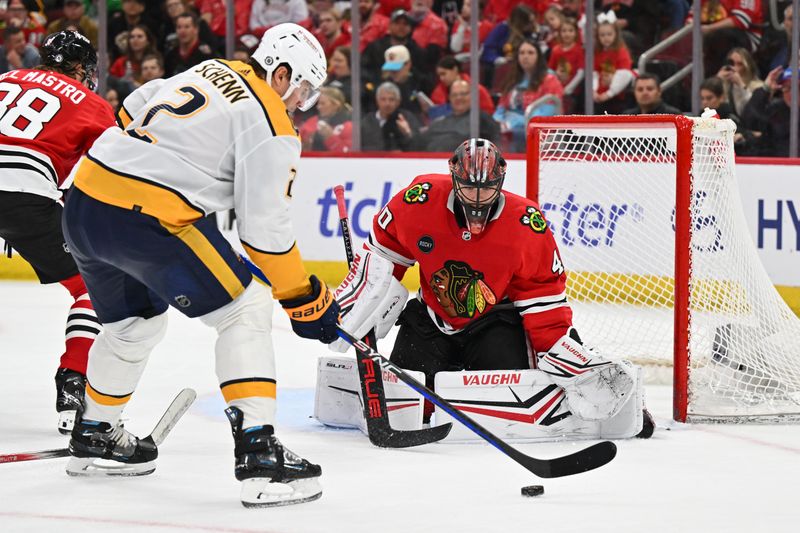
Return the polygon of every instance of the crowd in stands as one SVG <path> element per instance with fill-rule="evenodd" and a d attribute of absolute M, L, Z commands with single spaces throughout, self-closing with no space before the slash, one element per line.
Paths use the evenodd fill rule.
<path fill-rule="evenodd" d="M 586 35 L 585 0 L 362 0 L 356 3 L 330 0 L 235 0 L 235 60 L 247 61 L 266 28 L 282 22 L 295 22 L 315 33 L 329 61 L 329 76 L 315 111 L 294 116 L 306 151 L 351 152 L 353 120 L 360 120 L 362 151 L 451 151 L 470 133 L 470 86 L 478 81 L 480 133 L 512 153 L 525 150 L 525 125 L 531 117 L 583 112 L 589 90 L 596 114 L 689 113 L 692 101 L 690 76 L 662 90 L 661 82 L 691 61 L 691 35 L 652 59 L 641 73 L 636 67 L 640 54 L 693 21 L 689 0 L 594 0 L 596 17 L 592 35 Z M 789 155 L 791 0 L 701 0 L 701 19 L 706 79 L 700 84 L 700 103 L 737 123 L 735 146 L 738 155 L 783 156 Z M 109 63 L 106 99 L 117 107 L 133 89 L 150 80 L 179 73 L 207 59 L 225 56 L 226 9 L 224 0 L 107 0 Z M 70 28 L 85 34 L 96 47 L 98 42 L 97 3 L 83 0 L 0 0 L 0 72 L 38 65 L 38 47 L 47 33 Z M 478 40 L 480 73 L 477 81 L 470 78 L 471 37 L 470 16 L 475 8 L 479 13 Z M 351 65 L 351 5 L 358 5 L 360 65 Z M 594 65 L 584 65 L 584 42 L 594 42 Z M 354 68 L 360 73 L 361 87 L 355 96 L 351 82 Z M 360 98 L 361 117 L 352 117 L 353 98 Z"/>

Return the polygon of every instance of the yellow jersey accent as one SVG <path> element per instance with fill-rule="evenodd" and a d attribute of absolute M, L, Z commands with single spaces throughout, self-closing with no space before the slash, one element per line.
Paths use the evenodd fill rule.
<path fill-rule="evenodd" d="M 255 397 L 264 397 L 276 399 L 276 385 L 274 382 L 254 381 L 243 382 L 235 383 L 222 386 L 221 391 L 226 403 L 246 398 Z"/>
<path fill-rule="evenodd" d="M 130 400 L 132 393 L 124 396 L 112 396 L 101 393 L 92 388 L 88 382 L 85 391 L 88 396 L 98 404 L 106 406 L 117 406 L 125 404 Z"/>
<path fill-rule="evenodd" d="M 233 299 L 239 296 L 245 289 L 234 272 L 206 237 L 194 225 L 173 225 L 162 220 L 161 225 L 187 245 L 198 257 Z"/>
<path fill-rule="evenodd" d="M 90 158 L 83 158 L 76 167 L 74 178 L 74 186 L 93 198 L 99 201 L 125 209 L 136 210 L 173 225 L 187 225 L 203 217 L 203 213 L 187 203 L 175 192 L 164 187 L 149 183 L 136 178 L 123 176 L 105 168 Z"/>
<path fill-rule="evenodd" d="M 311 290 L 310 281 L 298 249 L 295 243 L 286 253 L 265 253 L 243 243 L 244 248 L 250 258 L 262 271 L 270 281 L 272 285 L 272 291 L 274 299 L 290 299 L 309 294 Z"/>

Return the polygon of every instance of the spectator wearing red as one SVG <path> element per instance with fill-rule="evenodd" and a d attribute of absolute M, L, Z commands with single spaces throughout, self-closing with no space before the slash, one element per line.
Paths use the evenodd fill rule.
<path fill-rule="evenodd" d="M 448 27 L 446 22 L 432 11 L 433 0 L 412 0 L 412 5 L 410 14 L 415 23 L 412 38 L 426 53 L 429 67 L 435 67 L 436 63 L 448 46 Z"/>
<path fill-rule="evenodd" d="M 0 25 L 0 39 L 2 39 L 2 30 L 11 26 L 22 28 L 24 34 L 26 43 L 34 45 L 38 48 L 41 44 L 46 33 L 46 20 L 41 13 L 29 11 L 25 3 L 21 0 L 9 0 L 2 22 Z"/>
<path fill-rule="evenodd" d="M 701 6 L 701 29 L 703 37 L 705 72 L 716 72 L 722 65 L 722 59 L 729 50 L 736 47 L 746 48 L 751 52 L 755 52 L 760 44 L 763 31 L 763 9 L 761 0 L 703 0 Z M 691 23 L 692 15 L 691 10 L 687 19 L 687 24 Z"/>
<path fill-rule="evenodd" d="M 514 7 L 520 5 L 525 5 L 531 8 L 538 19 L 552 2 L 552 0 L 488 0 L 483 11 L 483 16 L 488 20 L 495 25 L 505 21 L 509 18 Z"/>
<path fill-rule="evenodd" d="M 161 17 L 159 30 L 156 34 L 158 41 L 158 49 L 163 53 L 169 53 L 177 44 L 176 24 L 178 17 L 186 13 L 197 13 L 191 3 L 193 0 L 165 0 L 163 5 L 167 17 Z M 219 53 L 224 47 L 224 39 L 220 40 L 213 32 L 210 27 L 205 18 L 198 18 L 199 36 L 200 41 L 204 42 L 210 45 Z"/>
<path fill-rule="evenodd" d="M 431 99 L 434 104 L 441 105 L 448 103 L 449 96 L 451 87 L 454 82 L 460 80 L 470 82 L 470 76 L 461 71 L 461 64 L 452 56 L 445 56 L 438 63 L 436 69 L 437 76 L 439 81 L 431 94 Z M 482 85 L 478 85 L 480 109 L 491 116 L 494 112 L 496 108 L 488 90 Z"/>
<path fill-rule="evenodd" d="M 363 53 L 367 46 L 371 43 L 387 34 L 389 23 L 389 17 L 378 11 L 376 0 L 359 0 L 359 12 L 361 17 L 360 52 Z"/>
<path fill-rule="evenodd" d="M 130 84 L 130 89 L 137 87 L 143 83 L 141 75 L 141 63 L 143 58 L 147 55 L 156 52 L 156 46 L 155 39 L 150 29 L 142 23 L 134 26 L 131 30 L 127 32 L 126 53 L 115 60 L 109 68 L 109 74 L 122 81 Z"/>
<path fill-rule="evenodd" d="M 345 96 L 339 89 L 331 87 L 322 87 L 320 91 L 319 99 L 316 105 L 318 115 L 313 116 L 304 122 L 300 129 L 300 134 L 304 150 L 346 153 L 352 149 L 352 120 L 350 107 L 345 100 Z"/>
<path fill-rule="evenodd" d="M 378 11 L 385 16 L 390 17 L 392 13 L 393 13 L 399 9 L 401 9 L 408 12 L 411 8 L 411 0 L 381 0 L 378 4 Z"/>
<path fill-rule="evenodd" d="M 560 44 L 556 44 L 552 49 L 548 62 L 548 66 L 556 75 L 564 87 L 565 94 L 569 95 L 573 94 L 584 76 L 584 49 L 579 40 L 579 33 L 577 22 L 572 18 L 565 18 L 561 23 L 559 31 Z"/>
<path fill-rule="evenodd" d="M 471 45 L 471 0 L 464 0 L 461 10 L 453 26 L 450 36 L 450 50 L 456 54 L 469 54 Z M 478 40 L 479 44 L 483 44 L 487 37 L 494 27 L 494 24 L 482 16 L 482 12 L 479 11 L 478 32 Z"/>
<path fill-rule="evenodd" d="M 541 28 L 545 36 L 545 42 L 550 50 L 555 46 L 560 43 L 560 29 L 563 22 L 566 18 L 560 5 L 556 4 L 551 4 L 545 11 L 542 17 L 543 21 Z"/>
<path fill-rule="evenodd" d="M 217 38 L 219 42 L 223 42 L 226 35 L 227 20 L 226 5 L 226 0 L 197 0 L 196 5 L 201 17 L 209 26 L 212 32 Z M 237 38 L 249 32 L 249 21 L 253 0 L 234 0 L 234 31 Z"/>
<path fill-rule="evenodd" d="M 350 33 L 344 26 L 340 16 L 336 10 L 330 9 L 319 14 L 319 28 L 313 33 L 323 47 L 327 59 L 329 59 L 337 47 L 350 45 L 352 38 Z"/>
<path fill-rule="evenodd" d="M 501 124 L 501 132 L 511 135 L 511 142 L 509 147 L 512 151 L 521 152 L 525 150 L 526 126 L 530 116 L 548 116 L 560 113 L 563 88 L 556 76 L 548 72 L 547 62 L 541 52 L 538 44 L 534 39 L 526 38 L 517 48 L 514 69 L 510 71 L 503 84 L 503 91 L 493 118 Z"/>
<path fill-rule="evenodd" d="M 625 90 L 629 88 L 635 76 L 632 70 L 632 60 L 628 50 L 615 23 L 616 19 L 615 14 L 611 11 L 598 15 L 595 36 L 595 51 L 593 71 L 593 98 L 595 103 L 600 105 L 594 110 L 601 113 L 605 111 L 616 115 L 627 107 L 625 100 Z"/>

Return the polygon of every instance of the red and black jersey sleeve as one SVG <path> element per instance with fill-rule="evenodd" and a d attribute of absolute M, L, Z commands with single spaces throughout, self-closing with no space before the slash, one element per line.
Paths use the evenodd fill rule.
<path fill-rule="evenodd" d="M 528 235 L 521 249 L 520 264 L 513 275 L 507 289 L 507 295 L 523 319 L 523 324 L 532 347 L 536 353 L 548 350 L 567 330 L 572 324 L 572 312 L 566 297 L 566 275 L 553 234 L 536 206 L 528 205 L 522 219 L 527 217 L 535 235 Z"/>
<path fill-rule="evenodd" d="M 395 194 L 389 202 L 379 212 L 374 218 L 368 244 L 372 249 L 393 262 L 396 266 L 394 274 L 396 278 L 401 279 L 406 269 L 414 265 L 416 261 L 413 254 L 403 243 L 404 237 L 401 233 L 405 219 L 410 216 L 414 216 L 413 208 L 404 198 L 411 191 L 422 188 L 425 183 L 426 176 L 419 176 L 406 188 Z"/>

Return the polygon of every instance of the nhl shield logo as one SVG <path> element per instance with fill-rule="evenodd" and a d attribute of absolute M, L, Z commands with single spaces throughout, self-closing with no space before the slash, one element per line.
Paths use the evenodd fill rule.
<path fill-rule="evenodd" d="M 191 306 L 191 302 L 189 298 L 185 295 L 179 295 L 174 298 L 174 299 L 178 306 L 182 308 L 185 308 Z"/>

